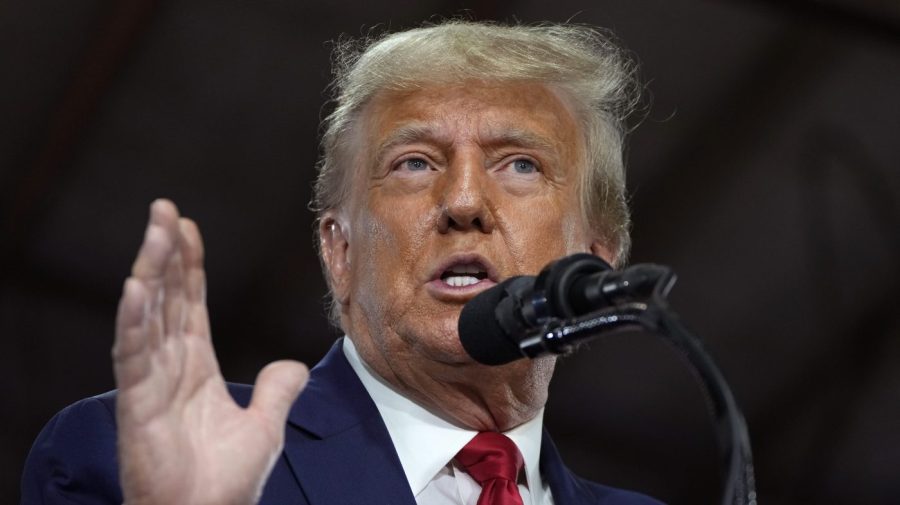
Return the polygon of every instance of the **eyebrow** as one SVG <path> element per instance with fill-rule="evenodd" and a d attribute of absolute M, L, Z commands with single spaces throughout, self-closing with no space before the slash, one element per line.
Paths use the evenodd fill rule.
<path fill-rule="evenodd" d="M 493 147 L 511 146 L 546 151 L 549 153 L 556 153 L 556 148 L 555 144 L 545 137 L 529 131 L 513 127 L 496 128 L 486 134 L 486 138 L 482 141 L 482 145 Z"/>
<path fill-rule="evenodd" d="M 375 160 L 375 166 L 380 167 L 387 152 L 397 146 L 410 144 L 418 142 L 428 142 L 443 145 L 448 145 L 453 142 L 445 135 L 441 135 L 431 126 L 425 123 L 415 122 L 403 126 L 395 130 L 380 143 L 376 151 Z"/>

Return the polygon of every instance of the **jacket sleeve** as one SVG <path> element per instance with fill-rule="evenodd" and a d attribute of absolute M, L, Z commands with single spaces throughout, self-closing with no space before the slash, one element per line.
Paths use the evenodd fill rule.
<path fill-rule="evenodd" d="M 99 505 L 122 504 L 122 496 L 119 484 L 116 451 L 116 434 L 113 397 L 111 393 L 86 399 L 67 407 L 50 420 L 38 436 L 31 449 L 24 466 L 21 491 L 21 505 L 55 505 L 60 504 Z"/>

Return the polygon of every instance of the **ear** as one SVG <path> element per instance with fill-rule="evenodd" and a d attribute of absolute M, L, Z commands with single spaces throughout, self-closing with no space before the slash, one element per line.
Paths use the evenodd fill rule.
<path fill-rule="evenodd" d="M 351 271 L 350 266 L 349 243 L 349 228 L 346 222 L 338 213 L 329 211 L 322 215 L 319 221 L 320 250 L 334 298 L 339 303 L 343 305 L 348 304 Z"/>
<path fill-rule="evenodd" d="M 591 243 L 590 250 L 592 254 L 599 257 L 611 265 L 615 266 L 616 260 L 618 259 L 616 254 L 610 246 L 596 237 Z"/>

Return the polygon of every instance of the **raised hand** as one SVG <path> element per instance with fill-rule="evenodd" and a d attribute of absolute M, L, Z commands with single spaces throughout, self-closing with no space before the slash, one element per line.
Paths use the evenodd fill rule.
<path fill-rule="evenodd" d="M 246 504 L 258 502 L 264 483 L 283 445 L 285 422 L 288 410 L 308 378 L 305 365 L 289 360 L 271 363 L 260 372 L 249 408 L 244 409 L 235 403 L 228 392 L 220 372 L 211 341 L 206 305 L 202 241 L 197 227 L 190 219 L 180 218 L 174 203 L 159 199 L 151 205 L 151 215 L 143 243 L 125 285 L 117 316 L 116 339 L 112 352 L 116 380 L 119 390 L 117 403 L 118 445 L 121 484 L 126 504 Z"/>

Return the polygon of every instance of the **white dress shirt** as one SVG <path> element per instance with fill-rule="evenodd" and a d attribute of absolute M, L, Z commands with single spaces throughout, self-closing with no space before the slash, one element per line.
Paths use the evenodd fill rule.
<path fill-rule="evenodd" d="M 478 432 L 458 426 L 432 413 L 417 403 L 401 394 L 380 377 L 363 362 L 349 337 L 343 339 L 343 352 L 376 405 L 387 428 L 412 491 L 418 505 L 476 505 L 481 489 L 480 485 L 453 461 L 454 457 Z M 543 408 L 535 418 L 505 433 L 517 446 L 524 459 L 524 468 L 518 479 L 518 486 L 524 505 L 553 505 L 549 487 L 542 480 L 539 469 Z"/>

